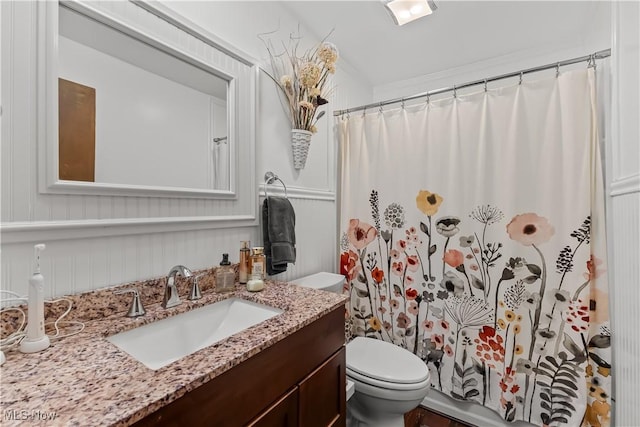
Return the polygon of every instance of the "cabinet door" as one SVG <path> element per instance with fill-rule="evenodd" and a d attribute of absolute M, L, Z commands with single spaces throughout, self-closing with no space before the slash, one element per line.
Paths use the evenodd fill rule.
<path fill-rule="evenodd" d="M 343 347 L 308 376 L 299 384 L 299 412 L 300 426 L 309 427 L 325 427 L 329 426 L 344 427 L 346 422 L 346 374 L 345 347 Z"/>
<path fill-rule="evenodd" d="M 248 424 L 249 427 L 298 427 L 298 388 L 295 387 L 268 408 L 255 419 Z"/>

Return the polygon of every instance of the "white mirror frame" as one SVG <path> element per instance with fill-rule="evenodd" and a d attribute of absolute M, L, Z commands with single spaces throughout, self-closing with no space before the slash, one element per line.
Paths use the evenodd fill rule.
<path fill-rule="evenodd" d="M 241 169 L 255 163 L 240 160 L 255 157 L 256 78 L 258 69 L 253 60 L 157 2 L 121 2 L 136 9 L 137 16 L 147 18 L 143 29 L 120 17 L 97 8 L 93 5 L 74 0 L 61 2 L 64 6 L 105 24 L 189 63 L 208 70 L 229 81 L 227 106 L 228 114 L 228 138 L 230 157 L 229 190 L 223 190 L 116 184 L 60 180 L 58 168 L 58 12 L 59 5 L 57 1 L 39 1 L 38 10 L 39 28 L 45 28 L 38 35 L 38 135 L 39 189 L 40 193 L 121 196 L 168 197 L 236 200 L 243 195 L 238 195 L 238 186 Z M 239 71 L 232 65 L 235 61 L 250 69 L 248 73 Z M 200 45 L 195 53 L 194 42 Z M 252 194 L 245 197 L 256 197 Z"/>

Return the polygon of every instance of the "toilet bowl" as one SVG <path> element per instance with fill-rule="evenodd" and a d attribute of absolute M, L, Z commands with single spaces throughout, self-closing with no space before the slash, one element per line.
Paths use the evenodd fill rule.
<path fill-rule="evenodd" d="M 430 387 L 429 369 L 423 361 L 412 353 L 396 345 L 372 338 L 356 337 L 346 345 L 346 366 L 347 381 L 354 384 L 355 391 L 347 403 L 347 427 L 367 426 L 376 427 L 404 427 L 404 414 L 418 406 L 427 394 Z M 336 274 L 323 272 L 291 281 L 292 284 L 340 293 L 343 287 L 344 276 Z"/>
<path fill-rule="evenodd" d="M 347 378 L 355 383 L 355 392 L 347 407 L 349 426 L 404 427 L 404 414 L 417 407 L 428 393 L 430 386 L 429 369 L 422 360 L 410 352 L 396 345 L 380 340 L 362 337 L 356 337 L 346 346 Z"/>

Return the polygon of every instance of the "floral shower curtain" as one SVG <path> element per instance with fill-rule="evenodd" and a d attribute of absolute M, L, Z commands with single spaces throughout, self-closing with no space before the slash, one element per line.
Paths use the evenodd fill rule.
<path fill-rule="evenodd" d="M 429 366 L 433 387 L 457 399 L 476 402 L 497 411 L 506 421 L 523 420 L 538 425 L 609 425 L 610 410 L 610 337 L 604 239 L 604 200 L 596 124 L 594 73 L 592 69 L 564 73 L 556 77 L 389 111 L 353 115 L 338 120 L 341 149 L 341 272 L 346 276 L 354 334 L 392 342 L 418 355 Z"/>

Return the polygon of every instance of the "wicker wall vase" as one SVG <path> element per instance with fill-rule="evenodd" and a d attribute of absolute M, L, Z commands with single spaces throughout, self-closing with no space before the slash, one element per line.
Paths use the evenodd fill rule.
<path fill-rule="evenodd" d="M 311 140 L 312 132 L 300 129 L 292 129 L 292 148 L 294 164 L 294 168 L 297 170 L 304 169 L 308 153 Z"/>

